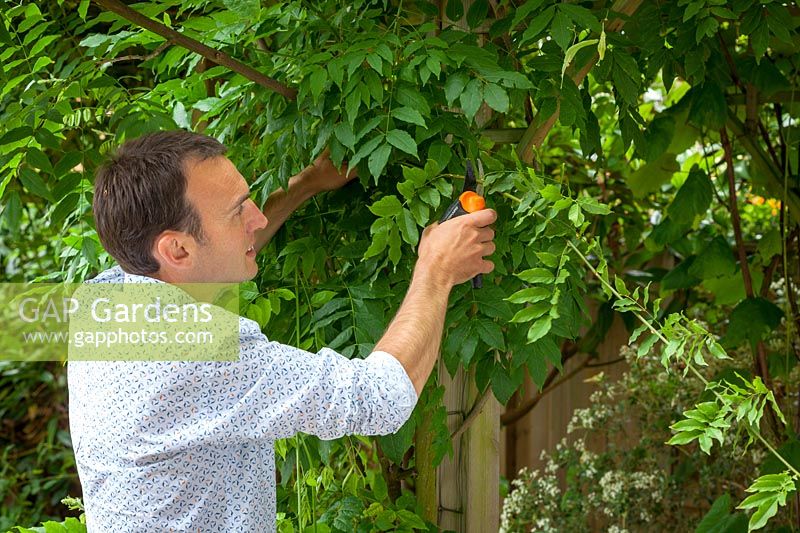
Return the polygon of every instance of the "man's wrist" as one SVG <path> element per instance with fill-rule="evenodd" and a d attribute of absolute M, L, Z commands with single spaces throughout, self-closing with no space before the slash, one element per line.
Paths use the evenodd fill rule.
<path fill-rule="evenodd" d="M 453 280 L 440 268 L 436 264 L 430 263 L 420 258 L 415 265 L 412 277 L 411 284 L 414 285 L 424 286 L 434 290 L 440 290 L 449 294 L 455 284 Z"/>
<path fill-rule="evenodd" d="M 289 186 L 288 193 L 295 197 L 299 200 L 298 205 L 301 204 L 315 195 L 320 191 L 315 190 L 311 184 L 313 181 L 310 173 L 315 170 L 311 167 L 307 167 L 298 174 L 290 178 L 288 186 Z"/>

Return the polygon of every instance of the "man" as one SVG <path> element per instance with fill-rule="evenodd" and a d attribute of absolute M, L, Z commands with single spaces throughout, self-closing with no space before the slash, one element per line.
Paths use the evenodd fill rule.
<path fill-rule="evenodd" d="M 348 434 L 387 434 L 397 431 L 408 418 L 437 358 L 450 288 L 494 267 L 484 257 L 493 254 L 493 211 L 485 210 L 429 227 L 423 233 L 410 287 L 399 310 L 369 358 L 349 360 L 327 348 L 315 355 L 267 340 L 254 321 L 240 318 L 240 361 L 228 362 L 70 362 L 69 375 L 71 430 L 90 531 L 270 531 L 275 529 L 275 485 L 273 440 L 304 432 L 328 439 Z M 341 187 L 350 179 L 324 156 L 290 181 L 288 190 L 271 194 L 262 213 L 251 199 L 247 182 L 224 155 L 225 147 L 210 137 L 179 131 L 153 134 L 125 143 L 97 174 L 94 201 L 95 224 L 104 247 L 120 264 L 92 281 L 134 283 L 242 282 L 257 274 L 256 254 L 297 206 L 318 192 Z"/>

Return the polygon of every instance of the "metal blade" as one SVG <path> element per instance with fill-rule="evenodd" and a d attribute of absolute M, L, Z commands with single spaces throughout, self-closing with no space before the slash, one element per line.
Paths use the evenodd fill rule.
<path fill-rule="evenodd" d="M 463 189 L 462 192 L 469 191 L 476 191 L 477 184 L 471 161 L 467 160 L 466 165 L 466 171 Z"/>

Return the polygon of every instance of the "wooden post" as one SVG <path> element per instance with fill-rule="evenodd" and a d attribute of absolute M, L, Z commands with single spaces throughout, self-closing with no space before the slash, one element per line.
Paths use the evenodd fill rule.
<path fill-rule="evenodd" d="M 481 533 L 498 530 L 500 511 L 499 484 L 500 464 L 500 424 L 501 406 L 489 391 L 489 399 L 482 403 L 481 411 L 471 422 L 467 430 L 453 440 L 454 453 L 452 458 L 446 456 L 437 470 L 438 515 L 437 526 L 443 530 Z M 451 377 L 443 364 L 439 364 L 439 381 L 445 388 L 443 401 L 448 413 L 448 428 L 452 434 L 460 427 L 481 396 L 475 385 L 474 371 L 466 371 L 460 366 L 455 376 Z M 450 21 L 445 14 L 445 1 L 439 1 L 442 27 L 456 26 L 465 31 L 470 31 L 464 16 L 460 21 Z M 476 118 L 478 124 L 487 124 L 491 119 L 493 111 L 484 103 Z M 474 0 L 462 0 L 463 13 L 467 13 Z M 475 33 L 488 31 L 478 28 Z"/>
<path fill-rule="evenodd" d="M 481 533 L 487 531 L 495 531 L 499 525 L 500 506 L 499 491 L 500 457 L 499 448 L 501 406 L 493 396 L 485 402 L 481 411 L 465 432 L 453 442 L 454 451 L 453 458 L 445 457 L 438 470 L 439 519 L 438 526 L 444 530 Z M 448 427 L 452 433 L 457 430 L 480 396 L 474 382 L 473 372 L 466 373 L 461 367 L 451 379 L 444 365 L 439 366 L 439 380 L 445 387 L 444 403 L 448 411 Z"/>
<path fill-rule="evenodd" d="M 431 417 L 423 417 L 416 430 L 414 440 L 416 464 L 416 479 L 415 484 L 417 500 L 422 507 L 423 518 L 434 523 L 438 523 L 438 513 L 439 503 L 437 487 L 437 470 L 433 465 L 434 454 L 432 448 L 432 441 L 433 433 L 431 429 Z"/>

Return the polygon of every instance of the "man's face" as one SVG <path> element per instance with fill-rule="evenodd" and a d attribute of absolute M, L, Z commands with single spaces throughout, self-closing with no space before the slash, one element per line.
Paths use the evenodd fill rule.
<path fill-rule="evenodd" d="M 187 177 L 187 198 L 199 214 L 205 239 L 202 243 L 197 243 L 196 256 L 191 277 L 198 282 L 226 282 L 237 283 L 251 279 L 257 274 L 256 252 L 253 247 L 255 242 L 255 232 L 267 226 L 267 219 L 251 199 L 248 184 L 232 163 L 224 155 L 200 161 L 190 161 L 186 163 L 185 170 Z"/>

